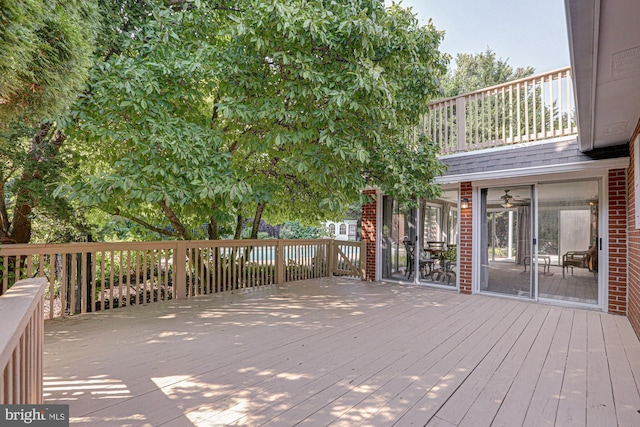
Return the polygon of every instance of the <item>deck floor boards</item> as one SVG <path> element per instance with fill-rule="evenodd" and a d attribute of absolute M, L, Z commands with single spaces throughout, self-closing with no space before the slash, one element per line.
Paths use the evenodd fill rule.
<path fill-rule="evenodd" d="M 247 290 L 83 315 L 45 323 L 45 403 L 69 403 L 72 426 L 293 426 L 394 426 L 416 425 L 442 426 L 595 425 L 640 426 L 640 343 L 626 318 L 602 313 L 481 295 L 461 295 L 452 291 L 336 278 L 303 281 L 260 289 Z"/>

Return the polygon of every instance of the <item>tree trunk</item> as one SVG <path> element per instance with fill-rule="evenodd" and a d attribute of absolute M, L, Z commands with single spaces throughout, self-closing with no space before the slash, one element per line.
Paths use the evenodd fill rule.
<path fill-rule="evenodd" d="M 242 234 L 244 223 L 244 217 L 240 214 L 238 214 L 237 217 L 236 227 L 234 235 L 234 240 L 239 240 L 242 238 Z"/>
<path fill-rule="evenodd" d="M 263 212 L 266 206 L 266 202 L 260 202 L 257 206 L 255 217 L 254 217 L 252 229 L 250 238 L 253 239 L 257 239 L 258 232 L 261 219 Z"/>
<path fill-rule="evenodd" d="M 207 226 L 208 236 L 209 240 L 219 240 L 219 236 L 218 225 L 217 220 L 211 217 Z"/>
<path fill-rule="evenodd" d="M 8 237 L 8 232 L 10 225 L 9 217 L 7 208 L 4 188 L 5 182 L 4 178 L 0 184 L 0 237 Z"/>
<path fill-rule="evenodd" d="M 28 154 L 28 159 L 18 185 L 19 190 L 16 195 L 16 202 L 15 206 L 8 237 L 17 243 L 29 243 L 31 236 L 31 215 L 33 208 L 37 205 L 39 200 L 35 196 L 30 188 L 32 184 L 43 179 L 45 174 L 44 165 L 56 156 L 66 137 L 60 130 L 56 130 L 51 136 L 50 133 L 53 127 L 53 123 L 48 122 L 41 123 L 38 131 L 31 140 L 30 147 Z"/>

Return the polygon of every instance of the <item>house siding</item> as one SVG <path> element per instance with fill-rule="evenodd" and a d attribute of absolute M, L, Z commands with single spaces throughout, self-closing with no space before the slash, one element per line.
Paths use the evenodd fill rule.
<path fill-rule="evenodd" d="M 609 233 L 609 258 L 608 265 L 609 269 L 608 286 L 608 312 L 615 314 L 626 314 L 627 307 L 627 187 L 626 172 L 623 168 L 609 171 L 609 187 L 608 191 L 609 197 L 609 219 L 608 223 Z"/>
<path fill-rule="evenodd" d="M 634 187 L 635 169 L 635 159 L 640 153 L 635 152 L 634 142 L 636 138 L 640 133 L 640 119 L 630 143 L 630 164 L 627 173 L 627 188 L 628 200 L 627 219 L 628 241 L 628 266 L 627 279 L 628 283 L 627 294 L 627 315 L 633 328 L 640 338 L 640 229 L 636 229 L 635 224 L 636 202 L 636 196 Z"/>
<path fill-rule="evenodd" d="M 367 190 L 363 193 L 370 197 L 371 201 L 362 207 L 362 237 L 366 244 L 366 264 L 365 266 L 366 280 L 375 280 L 377 249 L 376 235 L 377 225 L 377 207 L 376 190 Z"/>

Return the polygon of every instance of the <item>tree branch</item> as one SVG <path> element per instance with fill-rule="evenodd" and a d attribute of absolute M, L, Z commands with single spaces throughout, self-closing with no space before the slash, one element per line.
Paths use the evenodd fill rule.
<path fill-rule="evenodd" d="M 150 230 L 163 235 L 174 237 L 181 237 L 177 232 L 173 232 L 163 229 L 159 228 L 148 223 L 138 218 L 130 216 L 126 214 L 123 214 L 120 210 L 116 208 L 111 214 L 115 216 L 120 216 L 140 225 Z"/>
<path fill-rule="evenodd" d="M 165 201 L 161 201 L 159 204 L 165 215 L 169 220 L 171 224 L 176 231 L 184 240 L 192 240 L 192 236 L 186 229 L 180 220 L 170 207 L 166 203 Z"/>

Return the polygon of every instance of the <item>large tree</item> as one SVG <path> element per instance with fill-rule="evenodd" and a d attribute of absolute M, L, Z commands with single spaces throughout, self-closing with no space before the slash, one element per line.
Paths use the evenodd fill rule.
<path fill-rule="evenodd" d="M 401 199 L 432 197 L 437 189 L 429 183 L 442 171 L 434 146 L 413 132 L 426 108 L 426 102 L 439 91 L 438 77 L 445 72 L 446 58 L 437 50 L 442 35 L 430 25 L 421 27 L 411 12 L 396 6 L 386 10 L 379 0 L 322 1 L 304 0 L 274 1 L 241 0 L 220 2 L 173 2 L 154 5 L 145 24 L 128 29 L 122 48 L 105 57 L 92 71 L 89 89 L 75 109 L 74 121 L 70 124 L 74 148 L 90 162 L 62 192 L 87 205 L 96 205 L 108 212 L 121 215 L 161 233 L 187 239 L 199 236 L 207 222 L 209 238 L 217 238 L 219 229 L 235 224 L 235 234 L 239 237 L 244 218 L 254 217 L 254 238 L 262 214 L 316 220 L 345 209 L 366 186 L 376 186 Z"/>
<path fill-rule="evenodd" d="M 498 58 L 495 52 L 489 48 L 486 51 L 475 54 L 463 53 L 458 53 L 455 60 L 456 66 L 448 72 L 443 82 L 446 97 L 451 97 L 515 80 L 532 75 L 536 71 L 532 66 L 515 68 L 507 63 L 509 61 Z"/>
<path fill-rule="evenodd" d="M 52 214 L 61 213 L 66 203 L 62 200 L 55 201 L 50 197 L 61 165 L 56 158 L 65 139 L 53 120 L 72 104 L 84 86 L 93 58 L 94 41 L 98 25 L 97 2 L 90 0 L 70 0 L 62 3 L 43 0 L 0 0 L 0 241 L 27 243 L 31 238 L 31 226 L 34 210 L 38 205 Z"/>

